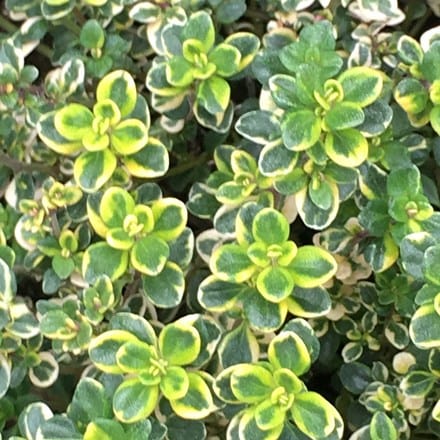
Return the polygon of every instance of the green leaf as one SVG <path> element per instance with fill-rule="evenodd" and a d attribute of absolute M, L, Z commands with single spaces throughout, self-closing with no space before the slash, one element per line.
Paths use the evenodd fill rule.
<path fill-rule="evenodd" d="M 305 344 L 302 340 L 296 333 L 288 331 L 284 332 L 284 331 L 272 340 L 268 348 L 268 358 L 270 362 L 276 369 L 285 368 L 300 376 L 309 370 L 311 365 L 311 361 L 309 353 Z"/>
<path fill-rule="evenodd" d="M 387 269 L 397 261 L 399 254 L 399 249 L 389 232 L 384 235 L 383 239 L 379 239 L 372 241 L 372 243 L 367 246 L 364 252 L 364 256 L 366 260 L 372 267 L 375 272 L 381 272 Z"/>
<path fill-rule="evenodd" d="M 1 398 L 5 395 L 9 388 L 11 377 L 11 367 L 10 363 L 3 354 L 0 354 L 0 398 Z"/>
<path fill-rule="evenodd" d="M 242 136 L 256 143 L 264 145 L 277 139 L 281 136 L 281 131 L 280 124 L 277 117 L 268 111 L 255 110 L 246 113 L 239 118 L 235 126 L 236 131 Z"/>
<path fill-rule="evenodd" d="M 37 439 L 38 431 L 40 426 L 45 421 L 51 418 L 53 414 L 51 410 L 45 403 L 41 402 L 34 402 L 26 406 L 19 416 L 18 424 L 21 434 L 27 438 L 25 439 L 35 440 Z"/>
<path fill-rule="evenodd" d="M 236 398 L 241 402 L 251 404 L 261 402 L 269 397 L 275 385 L 272 375 L 267 369 L 259 365 L 245 364 L 238 364 L 233 367 L 233 371 L 231 375 L 231 389 Z"/>
<path fill-rule="evenodd" d="M 133 267 L 140 272 L 146 275 L 153 276 L 158 275 L 164 268 L 169 256 L 169 248 L 166 242 L 160 238 L 151 235 L 142 238 L 135 243 L 130 253 L 130 261 Z"/>
<path fill-rule="evenodd" d="M 207 53 L 211 48 L 214 44 L 215 38 L 215 30 L 214 25 L 211 18 L 208 13 L 204 11 L 200 11 L 192 14 L 189 18 L 183 29 L 182 36 L 183 40 L 194 39 L 200 41 L 202 45 L 204 52 Z"/>
<path fill-rule="evenodd" d="M 244 0 L 225 0 L 221 2 L 215 1 L 215 3 L 219 3 L 215 10 L 215 14 L 216 18 L 220 23 L 229 24 L 235 22 L 245 13 L 246 9 L 246 4 Z"/>
<path fill-rule="evenodd" d="M 222 183 L 218 189 L 216 193 L 216 198 L 219 202 L 223 204 L 236 205 L 243 203 L 252 193 L 255 188 L 256 188 L 256 184 L 244 185 L 233 181 Z"/>
<path fill-rule="evenodd" d="M 178 416 L 187 419 L 196 420 L 205 418 L 216 409 L 212 397 L 209 387 L 200 375 L 195 372 L 188 372 L 189 384 L 188 390 L 186 394 L 183 398 L 170 400 L 170 403 L 173 410 Z"/>
<path fill-rule="evenodd" d="M 97 20 L 93 19 L 90 19 L 83 25 L 80 34 L 80 42 L 85 48 L 89 49 L 100 48 L 104 45 L 105 39 L 105 34 L 103 29 Z"/>
<path fill-rule="evenodd" d="M 232 102 L 229 101 L 229 103 L 225 111 L 214 114 L 210 113 L 203 105 L 203 103 L 196 99 L 196 100 L 193 106 L 193 111 L 195 116 L 198 123 L 204 127 L 212 130 L 219 133 L 225 133 L 229 130 L 232 123 L 233 116 L 234 112 Z M 216 77 L 220 79 L 220 77 Z"/>
<path fill-rule="evenodd" d="M 9 267 L 4 260 L 0 258 L 0 298 L 4 301 L 8 302 L 8 303 L 12 300 L 15 295 L 16 289 L 16 282 L 14 273 Z"/>
<path fill-rule="evenodd" d="M 272 98 L 278 107 L 288 111 L 289 110 L 298 109 L 302 107 L 301 103 L 299 101 L 296 91 L 296 81 L 294 77 L 284 74 L 277 74 L 272 76 L 269 80 L 269 86 L 271 93 Z"/>
<path fill-rule="evenodd" d="M 123 343 L 116 353 L 116 362 L 120 369 L 125 373 L 138 373 L 144 370 L 148 370 L 152 364 L 151 360 L 157 358 L 157 353 L 153 346 L 138 340 L 134 340 Z"/>
<path fill-rule="evenodd" d="M 227 368 L 235 364 L 242 363 L 252 363 L 257 361 L 259 356 L 259 346 L 256 337 L 246 324 L 244 322 L 241 324 L 224 334 L 220 343 L 217 351 L 222 367 Z"/>
<path fill-rule="evenodd" d="M 172 58 L 167 62 L 166 69 L 166 78 L 170 85 L 180 88 L 185 88 L 189 87 L 194 80 L 193 69 L 193 65 L 182 56 L 177 56 Z"/>
<path fill-rule="evenodd" d="M 233 394 L 231 386 L 231 376 L 235 369 L 236 365 L 241 363 L 235 363 L 225 369 L 221 370 L 219 374 L 217 375 L 213 384 L 213 389 L 217 396 L 223 401 L 227 403 L 238 404 L 240 402 L 234 394 Z M 247 365 L 244 362 L 243 365 Z"/>
<path fill-rule="evenodd" d="M 419 113 L 423 111 L 428 103 L 429 99 L 429 95 L 427 90 L 419 80 L 412 78 L 406 78 L 399 82 L 394 90 L 394 97 L 398 104 L 408 113 Z"/>
<path fill-rule="evenodd" d="M 134 198 L 124 189 L 117 187 L 109 187 L 103 195 L 99 205 L 99 214 L 102 220 L 108 228 L 123 228 L 124 220 L 128 215 L 133 213 L 135 206 Z"/>
<path fill-rule="evenodd" d="M 99 418 L 112 418 L 112 411 L 111 402 L 106 394 L 104 386 L 96 380 L 88 377 L 85 377 L 80 380 L 76 388 L 71 402 L 67 411 L 69 418 L 79 425 L 79 424 L 86 425 L 93 420 Z"/>
<path fill-rule="evenodd" d="M 119 108 L 122 117 L 125 117 L 129 115 L 135 107 L 137 99 L 137 94 L 136 85 L 132 77 L 129 72 L 122 70 L 117 70 L 110 73 L 103 78 L 102 78 L 97 87 L 96 93 L 97 101 L 101 101 L 107 99 L 111 99 Z"/>
<path fill-rule="evenodd" d="M 40 138 L 50 149 L 60 154 L 69 155 L 78 153 L 82 148 L 82 144 L 79 140 L 75 141 L 70 141 L 60 134 L 55 127 L 54 119 L 57 112 L 50 112 L 43 115 L 39 120 L 37 126 L 37 131 Z"/>
<path fill-rule="evenodd" d="M 380 72 L 369 67 L 360 66 L 351 68 L 342 73 L 338 78 L 344 92 L 344 101 L 353 103 L 363 107 L 371 104 L 381 95 L 383 84 L 383 80 Z"/>
<path fill-rule="evenodd" d="M 133 423 L 146 418 L 153 412 L 158 402 L 159 396 L 159 388 L 157 385 L 153 386 L 147 386 L 143 384 L 136 378 L 126 379 L 116 390 L 113 396 L 113 410 L 117 419 L 125 423 Z"/>
<path fill-rule="evenodd" d="M 399 38 L 397 46 L 398 54 L 401 59 L 407 64 L 418 64 L 422 62 L 423 56 L 423 51 L 419 43 L 414 39 L 408 35 L 404 35 Z"/>
<path fill-rule="evenodd" d="M 135 5 L 130 9 L 129 14 L 130 18 L 141 23 L 153 23 L 160 17 L 161 11 L 160 7 L 152 3 L 145 1 L 142 2 Z"/>
<path fill-rule="evenodd" d="M 316 392 L 305 392 L 295 396 L 295 402 L 291 409 L 291 413 L 293 420 L 299 429 L 305 434 L 314 439 L 325 438 L 332 433 L 336 425 L 333 412 L 335 411 L 331 404 Z"/>
<path fill-rule="evenodd" d="M 160 333 L 158 342 L 160 351 L 163 358 L 168 361 L 170 365 L 177 365 L 175 366 L 187 365 L 194 361 L 198 356 L 201 346 L 201 342 L 200 335 L 194 327 L 176 321 L 175 322 L 164 327 Z"/>
<path fill-rule="evenodd" d="M 211 311 L 223 311 L 228 310 L 233 307 L 237 300 L 239 295 L 247 289 L 241 284 L 233 283 L 220 280 L 214 276 L 209 276 L 200 284 L 198 292 L 198 299 L 203 307 Z"/>
<path fill-rule="evenodd" d="M 255 241 L 252 232 L 252 225 L 255 217 L 265 206 L 261 204 L 254 202 L 248 202 L 241 207 L 238 211 L 236 215 L 235 222 L 235 230 L 237 241 L 240 245 L 247 247 Z"/>
<path fill-rule="evenodd" d="M 113 128 L 111 133 L 110 140 L 112 146 L 119 155 L 130 155 L 135 153 L 144 148 L 148 141 L 148 130 L 144 123 L 143 123 L 137 119 L 126 119 Z"/>
<path fill-rule="evenodd" d="M 353 362 L 357 360 L 362 356 L 363 352 L 363 345 L 361 341 L 356 341 L 354 342 L 350 342 L 345 345 L 342 350 L 342 357 L 345 363 L 349 363 Z"/>
<path fill-rule="evenodd" d="M 72 258 L 65 258 L 60 255 L 55 255 L 52 260 L 52 267 L 57 275 L 60 279 L 65 279 L 69 277 L 72 273 L 75 268 L 75 264 Z"/>
<path fill-rule="evenodd" d="M 163 375 L 160 384 L 160 389 L 164 395 L 167 399 L 172 400 L 179 399 L 184 397 L 188 391 L 189 387 L 189 379 L 188 375 L 184 369 L 180 367 L 176 366 L 171 366 L 167 368 L 165 375 Z"/>
<path fill-rule="evenodd" d="M 364 136 L 356 129 L 349 128 L 347 129 L 328 133 L 325 139 L 325 149 L 330 159 L 340 166 L 351 168 L 361 165 L 368 157 L 368 143 Z"/>
<path fill-rule="evenodd" d="M 328 252 L 320 248 L 313 246 L 303 246 L 298 249 L 296 255 L 289 267 L 293 279 L 296 285 L 300 287 L 307 288 L 315 287 L 323 284 L 331 278 L 336 273 L 337 267 L 336 261 L 334 259 Z"/>
<path fill-rule="evenodd" d="M 288 177 L 292 173 L 299 158 L 299 153 L 295 151 L 291 151 L 284 147 L 281 141 L 268 144 L 263 148 L 260 154 L 259 163 L 260 170 L 263 175 L 269 177 L 274 177 L 278 178 L 284 176 Z"/>
<path fill-rule="evenodd" d="M 78 431 L 75 425 L 67 416 L 63 415 L 55 415 L 43 423 L 39 430 L 44 438 L 60 439 L 65 438 L 63 439 L 79 440 L 84 438 Z"/>
<path fill-rule="evenodd" d="M 422 398 L 426 397 L 430 393 L 434 386 L 437 380 L 436 376 L 430 372 L 422 371 L 412 370 L 404 377 L 400 383 L 400 388 L 406 396 L 410 396 L 412 398 Z"/>
<path fill-rule="evenodd" d="M 193 315 L 188 315 L 180 319 L 179 322 L 189 325 L 196 329 L 200 336 L 201 340 L 201 348 L 198 357 L 191 364 L 191 368 L 199 368 L 206 365 L 208 361 L 212 358 L 216 350 L 222 334 L 222 329 L 215 319 L 209 316 L 202 314 L 191 314 Z"/>
<path fill-rule="evenodd" d="M 282 332 L 286 331 L 290 331 L 296 333 L 302 339 L 305 344 L 310 355 L 311 361 L 313 362 L 317 360 L 319 356 L 320 347 L 320 343 L 313 329 L 306 319 L 298 318 L 293 319 L 289 320 L 287 324 L 282 328 Z M 296 288 L 296 290 L 300 288 Z"/>
<path fill-rule="evenodd" d="M 149 137 L 147 142 L 141 150 L 136 153 L 122 157 L 122 161 L 132 176 L 143 178 L 153 178 L 163 176 L 169 168 L 169 158 L 168 151 L 164 145 L 157 139 Z"/>
<path fill-rule="evenodd" d="M 111 247 L 105 242 L 98 242 L 88 247 L 83 255 L 82 268 L 82 273 L 86 281 L 92 284 L 97 280 L 99 276 L 106 275 L 113 281 L 121 277 L 126 271 L 128 264 L 128 252 L 115 249 Z"/>
<path fill-rule="evenodd" d="M 116 330 L 125 330 L 129 332 L 140 340 L 147 343 L 147 344 L 155 346 L 157 342 L 156 334 L 153 328 L 149 322 L 144 318 L 136 314 L 131 313 L 127 312 L 118 312 L 111 317 L 109 324 L 109 329 Z"/>
<path fill-rule="evenodd" d="M 167 64 L 163 62 L 153 65 L 151 69 L 148 71 L 146 79 L 146 86 L 151 92 L 160 96 L 169 97 L 174 97 L 185 93 L 185 88 L 177 87 L 170 84 L 167 79 Z"/>
<path fill-rule="evenodd" d="M 369 429 L 371 440 L 381 440 L 385 439 L 390 440 L 397 440 L 399 436 L 397 430 L 392 421 L 385 412 L 380 411 L 373 414 Z"/>
<path fill-rule="evenodd" d="M 278 425 L 271 429 L 266 430 L 262 430 L 257 424 L 255 417 L 255 410 L 251 408 L 241 413 L 237 414 L 236 417 L 240 416 L 235 436 L 229 435 L 229 438 L 238 439 L 268 440 L 275 440 L 279 439 L 281 434 L 283 430 L 283 424 Z M 234 418 L 229 428 L 228 426 L 228 435 L 231 431 L 231 427 L 233 427 Z"/>
<path fill-rule="evenodd" d="M 310 199 L 315 205 L 323 210 L 328 210 L 332 207 L 334 202 L 334 198 L 332 189 L 331 185 L 327 181 L 323 179 L 321 175 L 314 175 L 308 185 L 308 195 Z"/>
<path fill-rule="evenodd" d="M 440 344 L 440 315 L 433 304 L 426 304 L 419 307 L 412 317 L 409 330 L 411 339 L 412 341 L 417 347 L 425 350 L 438 347 Z"/>
<path fill-rule="evenodd" d="M 110 144 L 110 139 L 107 133 L 102 134 L 102 135 L 93 131 L 89 131 L 91 132 L 86 133 L 82 140 L 83 145 L 86 150 L 91 152 L 100 151 L 104 150 L 108 148 Z"/>
<path fill-rule="evenodd" d="M 267 267 L 271 265 L 271 259 L 268 255 L 268 248 L 266 244 L 262 242 L 258 241 L 253 243 L 249 246 L 247 250 L 247 254 L 254 264 L 263 268 Z"/>
<path fill-rule="evenodd" d="M 435 132 L 440 136 L 440 105 L 435 105 L 432 109 L 429 116 L 431 125 Z"/>
<path fill-rule="evenodd" d="M 286 416 L 286 412 L 281 406 L 276 404 L 269 400 L 260 403 L 255 409 L 255 420 L 258 427 L 264 431 L 270 430 L 278 427 L 283 425 L 285 421 Z"/>
<path fill-rule="evenodd" d="M 231 45 L 221 43 L 214 48 L 209 54 L 208 61 L 212 63 L 216 66 L 216 74 L 223 77 L 228 77 L 236 74 L 239 70 L 241 55 L 238 49 Z"/>
<path fill-rule="evenodd" d="M 228 83 L 222 78 L 218 76 L 212 76 L 209 78 L 204 80 L 199 84 L 196 97 L 198 104 L 211 114 L 215 115 L 218 113 L 224 113 L 226 110 L 230 101 L 230 88 Z"/>
<path fill-rule="evenodd" d="M 121 250 L 127 250 L 131 249 L 134 243 L 134 239 L 122 228 L 116 228 L 108 231 L 106 236 L 106 240 L 109 245 L 113 248 Z"/>
<path fill-rule="evenodd" d="M 42 334 L 49 338 L 63 340 L 67 340 L 72 339 L 76 336 L 76 331 L 72 328 L 75 324 L 74 322 L 72 326 L 72 320 L 68 314 L 63 311 L 58 309 L 53 309 L 55 310 L 50 310 L 42 316 L 40 323 L 40 330 Z"/>
<path fill-rule="evenodd" d="M 279 303 L 289 296 L 293 292 L 294 283 L 289 271 L 287 269 L 280 267 L 267 267 L 258 275 L 256 285 L 259 292 L 266 300 L 275 303 Z"/>
<path fill-rule="evenodd" d="M 86 192 L 95 192 L 103 186 L 111 177 L 116 168 L 117 160 L 114 154 L 109 150 L 103 150 L 101 151 L 85 152 L 76 159 L 74 166 L 74 177 L 79 186 Z"/>
<path fill-rule="evenodd" d="M 321 119 L 315 115 L 313 111 L 304 109 L 306 110 L 295 110 L 287 114 L 281 125 L 282 132 L 282 136 L 284 144 L 289 150 L 298 151 L 306 150 L 315 144 L 319 140 L 321 132 Z"/>
<path fill-rule="evenodd" d="M 54 120 L 54 125 L 59 134 L 69 141 L 80 141 L 85 135 L 91 131 L 94 117 L 92 112 L 86 107 L 80 104 L 69 104 L 55 113 Z"/>
<path fill-rule="evenodd" d="M 257 36 L 252 33 L 246 32 L 235 32 L 228 36 L 223 42 L 227 44 L 237 48 L 239 50 L 241 57 L 239 65 L 239 71 L 245 69 L 254 59 L 257 53 L 260 46 L 260 40 Z M 223 3 L 226 4 L 225 0 Z"/>
<path fill-rule="evenodd" d="M 142 283 L 143 289 L 148 298 L 156 307 L 163 308 L 168 308 L 175 307 L 179 305 L 183 297 L 185 286 L 185 280 L 184 275 L 179 266 L 172 262 L 167 261 L 162 271 L 158 274 L 154 276 L 142 275 Z"/>
<path fill-rule="evenodd" d="M 92 339 L 88 348 L 88 352 L 90 359 L 97 368 L 107 373 L 114 374 L 120 374 L 122 371 L 117 362 L 116 355 L 121 346 L 128 342 L 138 342 L 137 337 L 128 331 L 114 329 L 116 330 L 110 330 L 103 333 Z"/>
<path fill-rule="evenodd" d="M 187 220 L 187 211 L 183 202 L 175 198 L 164 198 L 155 202 L 152 206 L 152 210 L 154 218 L 154 236 L 159 238 L 167 242 L 169 242 L 179 237 L 185 228 Z"/>
<path fill-rule="evenodd" d="M 398 349 L 402 350 L 409 344 L 410 340 L 408 330 L 406 325 L 394 321 L 390 321 L 387 325 L 384 332 L 386 337 L 391 344 Z"/>
<path fill-rule="evenodd" d="M 432 44 L 427 52 L 424 54 L 422 62 L 420 66 L 420 70 L 427 81 L 433 82 L 440 78 L 440 68 L 439 64 L 440 54 L 440 44 Z"/>
<path fill-rule="evenodd" d="M 385 131 L 390 124 L 393 118 L 393 111 L 390 105 L 383 99 L 379 99 L 369 106 L 365 107 L 363 111 L 365 118 L 363 123 L 356 128 L 365 136 L 369 138 L 380 135 Z M 400 155 L 398 160 L 405 160 L 404 156 Z"/>
<path fill-rule="evenodd" d="M 289 224 L 283 214 L 271 208 L 263 208 L 256 216 L 252 224 L 252 233 L 255 240 L 263 243 L 269 246 L 275 244 L 281 244 L 287 240 L 289 236 L 290 230 Z"/>
<path fill-rule="evenodd" d="M 210 267 L 212 273 L 223 281 L 227 281 L 239 283 L 247 280 L 255 273 L 256 267 L 249 258 L 245 249 L 239 245 L 233 244 L 226 244 L 216 249 L 211 256 Z"/>
<path fill-rule="evenodd" d="M 343 364 L 340 369 L 338 375 L 344 387 L 353 394 L 358 395 L 362 393 L 365 389 L 373 380 L 371 368 L 362 363 L 357 362 L 353 362 L 348 364 Z"/>
<path fill-rule="evenodd" d="M 167 430 L 167 438 L 170 440 L 180 440 L 185 438 L 189 438 L 192 440 L 205 440 L 208 434 L 207 429 L 203 421 L 192 420 L 184 419 L 180 417 L 176 416 L 172 416 L 167 418 L 167 422 L 166 426 Z"/>
<path fill-rule="evenodd" d="M 300 41 L 306 43 L 311 46 L 318 46 L 326 50 L 334 50 L 336 44 L 332 25 L 328 20 L 322 20 L 324 21 L 319 21 L 311 25 L 304 27 L 300 34 Z M 292 0 L 283 0 L 282 3 L 286 5 L 290 2 L 290 6 L 292 6 Z M 296 5 L 297 10 L 299 10 L 299 4 L 297 4 L 302 2 L 293 0 Z"/>
<path fill-rule="evenodd" d="M 116 421 L 112 420 L 99 419 L 93 421 L 88 424 L 84 434 L 83 440 L 95 440 L 99 438 L 101 440 L 113 440 L 116 438 L 123 438 L 125 435 L 124 429 L 122 428 L 121 424 Z"/>
<path fill-rule="evenodd" d="M 440 287 L 440 245 L 436 245 L 430 247 L 426 250 L 424 255 L 423 270 L 424 275 L 426 280 L 435 285 Z"/>
<path fill-rule="evenodd" d="M 331 131 L 341 130 L 358 126 L 364 122 L 364 113 L 359 105 L 349 102 L 338 102 L 331 107 L 326 113 L 324 118 L 324 122 L 328 130 Z"/>
<path fill-rule="evenodd" d="M 286 301 L 282 301 L 279 303 L 273 303 L 268 301 L 255 289 L 250 288 L 242 295 L 241 299 L 243 304 L 244 313 L 249 322 L 250 327 L 262 332 L 269 332 L 277 330 L 283 324 L 287 314 L 287 306 Z"/>
<path fill-rule="evenodd" d="M 420 172 L 415 165 L 411 165 L 410 167 L 406 167 L 392 170 L 388 176 L 386 185 L 387 193 L 391 196 L 396 198 L 404 196 L 404 195 L 413 196 L 417 195 L 421 187 Z"/>

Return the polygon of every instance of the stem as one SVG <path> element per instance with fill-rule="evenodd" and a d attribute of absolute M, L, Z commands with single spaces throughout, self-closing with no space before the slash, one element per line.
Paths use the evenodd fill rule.
<path fill-rule="evenodd" d="M 58 238 L 60 235 L 60 228 L 58 220 L 56 215 L 56 211 L 55 210 L 50 212 L 50 220 L 54 236 Z"/>
<path fill-rule="evenodd" d="M 30 164 L 19 161 L 0 151 L 0 163 L 10 169 L 15 173 L 22 172 L 22 171 L 27 172 L 32 172 L 37 171 L 48 174 L 52 176 L 56 176 L 58 174 L 56 168 L 52 167 L 46 165 L 35 163 Z"/>
<path fill-rule="evenodd" d="M 19 28 L 4 17 L 5 16 L 0 15 L 0 28 L 10 33 L 13 33 L 17 31 L 18 29 Z"/>
<path fill-rule="evenodd" d="M 205 152 L 196 158 L 191 158 L 191 160 L 185 162 L 169 170 L 162 178 L 166 178 L 180 174 L 196 166 L 201 165 L 206 162 L 210 158 L 210 154 L 206 152 Z"/>
<path fill-rule="evenodd" d="M 419 36 L 420 31 L 424 28 L 424 26 L 427 21 L 431 16 L 432 12 L 431 9 L 428 8 L 427 12 L 425 13 L 423 17 L 416 21 L 412 27 L 409 33 L 411 36 L 415 38 Z"/>
<path fill-rule="evenodd" d="M 19 27 L 12 23 L 6 18 L 4 16 L 0 15 L 0 29 L 2 29 L 10 33 L 14 33 L 19 31 Z M 34 49 L 42 55 L 50 59 L 51 58 L 53 53 L 51 49 L 46 45 L 40 42 L 38 46 Z"/>
<path fill-rule="evenodd" d="M 73 21 L 67 17 L 62 21 L 62 23 L 65 27 L 71 31 L 76 35 L 79 36 L 81 32 L 81 27 L 79 26 Z"/>
<path fill-rule="evenodd" d="M 75 7 L 73 12 L 78 22 L 82 27 L 87 20 L 82 13 L 81 9 L 77 7 Z"/>

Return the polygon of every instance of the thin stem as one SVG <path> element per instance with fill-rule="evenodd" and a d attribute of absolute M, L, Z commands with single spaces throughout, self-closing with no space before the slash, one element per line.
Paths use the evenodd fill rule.
<path fill-rule="evenodd" d="M 210 154 L 206 152 L 204 152 L 197 157 L 185 162 L 180 164 L 175 167 L 170 169 L 165 175 L 162 179 L 165 178 L 178 175 L 196 166 L 201 165 L 206 162 L 210 158 Z"/>
<path fill-rule="evenodd" d="M 408 33 L 413 37 L 416 38 L 418 37 L 421 30 L 422 29 L 424 29 L 425 24 L 428 20 L 431 17 L 432 13 L 431 9 L 428 8 L 428 9 L 424 15 L 424 16 L 417 20 L 414 24 L 411 29 Z"/>
<path fill-rule="evenodd" d="M 19 31 L 19 27 L 12 23 L 5 17 L 1 15 L 0 16 L 0 29 L 2 29 L 10 33 L 14 33 L 18 31 Z M 38 46 L 34 49 L 42 55 L 50 59 L 51 58 L 53 53 L 51 49 L 46 45 L 40 42 Z"/>
<path fill-rule="evenodd" d="M 24 172 L 32 172 L 37 171 L 45 173 L 54 176 L 58 174 L 56 169 L 52 167 L 46 165 L 35 163 L 30 164 L 17 160 L 2 152 L 0 152 L 0 163 L 10 169 L 15 173 L 26 171 Z"/>
<path fill-rule="evenodd" d="M 76 24 L 75 22 L 68 18 L 68 15 L 62 22 L 64 26 L 78 36 L 80 35 L 81 31 L 81 27 Z"/>
<path fill-rule="evenodd" d="M 0 28 L 10 33 L 13 33 L 17 31 L 18 29 L 19 28 L 4 17 L 5 16 L 0 15 Z"/>

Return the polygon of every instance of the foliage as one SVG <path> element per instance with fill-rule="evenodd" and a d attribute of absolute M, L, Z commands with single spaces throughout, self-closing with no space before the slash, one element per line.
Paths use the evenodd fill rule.
<path fill-rule="evenodd" d="M 273 440 L 419 440 L 440 438 L 440 34 L 438 1 L 352 0 L 8 0 L 1 5 L 0 33 L 0 439 L 173 440 L 182 439 Z"/>

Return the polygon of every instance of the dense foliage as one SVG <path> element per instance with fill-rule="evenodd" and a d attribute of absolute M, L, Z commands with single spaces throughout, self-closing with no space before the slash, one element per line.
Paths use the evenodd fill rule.
<path fill-rule="evenodd" d="M 0 8 L 0 439 L 68 440 L 221 440 L 428 440 L 440 438 L 440 37 L 440 1 L 351 0 L 5 0 Z"/>

